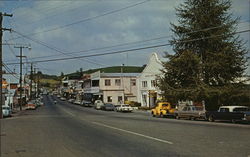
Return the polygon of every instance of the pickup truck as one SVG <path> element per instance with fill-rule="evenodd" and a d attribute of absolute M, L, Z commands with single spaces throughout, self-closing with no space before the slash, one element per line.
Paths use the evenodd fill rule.
<path fill-rule="evenodd" d="M 204 108 L 205 107 L 199 106 L 186 106 L 181 109 L 178 109 L 175 113 L 175 115 L 176 119 L 185 118 L 193 120 L 200 119 L 206 119 L 206 114 L 205 114 L 206 112 Z"/>
<path fill-rule="evenodd" d="M 250 111 L 249 107 L 245 106 L 221 106 L 218 111 L 207 111 L 206 114 L 206 119 L 211 122 L 215 121 L 216 120 L 226 120 L 230 121 L 234 123 L 237 121 L 247 121 L 247 117 L 248 117 L 250 113 L 249 111 Z"/>

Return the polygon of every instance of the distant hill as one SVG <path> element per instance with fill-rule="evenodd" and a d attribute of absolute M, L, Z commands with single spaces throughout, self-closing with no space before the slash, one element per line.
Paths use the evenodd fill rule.
<path fill-rule="evenodd" d="M 69 77 L 69 79 L 79 79 L 81 78 L 83 74 L 90 74 L 96 72 L 100 70 L 101 72 L 108 73 L 121 73 L 121 69 L 123 72 L 124 73 L 141 73 L 143 70 L 145 66 L 140 67 L 136 66 L 114 66 L 112 67 L 108 67 L 95 69 L 91 69 L 84 71 L 79 71 L 61 76 L 52 75 L 44 74 L 43 73 L 39 71 L 38 74 L 34 74 L 34 76 L 32 77 L 36 78 L 36 75 L 39 75 L 40 80 L 41 84 L 47 87 L 54 87 L 58 85 L 63 77 Z"/>

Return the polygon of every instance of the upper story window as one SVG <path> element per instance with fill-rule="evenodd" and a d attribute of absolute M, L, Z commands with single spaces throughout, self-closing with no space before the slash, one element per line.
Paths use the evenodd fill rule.
<path fill-rule="evenodd" d="M 142 81 L 142 87 L 147 87 L 147 81 Z"/>
<path fill-rule="evenodd" d="M 136 79 L 131 79 L 130 82 L 131 82 L 131 86 L 136 86 Z"/>
<path fill-rule="evenodd" d="M 99 80 L 92 80 L 92 87 L 98 87 L 99 85 Z"/>
<path fill-rule="evenodd" d="M 111 86 L 111 80 L 109 79 L 105 79 L 105 86 Z"/>
<path fill-rule="evenodd" d="M 157 85 L 157 84 L 156 80 L 151 80 L 151 87 L 156 87 Z"/>
<path fill-rule="evenodd" d="M 121 84 L 121 80 L 119 79 L 115 79 L 115 84 L 116 86 L 120 86 Z"/>

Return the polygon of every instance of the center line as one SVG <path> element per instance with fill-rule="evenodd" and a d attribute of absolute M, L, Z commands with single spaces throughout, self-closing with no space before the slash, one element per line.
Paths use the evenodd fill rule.
<path fill-rule="evenodd" d="M 118 128 L 111 126 L 96 122 L 92 122 L 92 123 L 97 125 L 102 126 L 116 130 L 124 132 L 135 135 L 139 136 L 153 140 L 160 142 L 166 143 L 169 144 L 173 144 L 173 142 L 168 141 L 153 137 L 149 136 L 134 132 Z"/>

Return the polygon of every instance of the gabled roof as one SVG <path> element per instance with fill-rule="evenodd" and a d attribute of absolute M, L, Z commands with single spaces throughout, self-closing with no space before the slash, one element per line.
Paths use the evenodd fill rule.
<path fill-rule="evenodd" d="M 148 63 L 142 72 L 142 74 L 145 73 L 147 73 L 147 71 L 150 71 L 150 73 L 159 73 L 159 71 L 157 70 L 161 70 L 159 69 L 163 68 L 163 67 L 162 63 L 163 64 L 159 58 L 158 57 L 157 53 L 152 53 L 151 57 L 149 59 Z M 157 66 L 159 67 L 152 67 L 153 65 L 153 63 L 157 63 Z M 158 69 L 154 69 L 154 68 L 158 68 Z"/>

